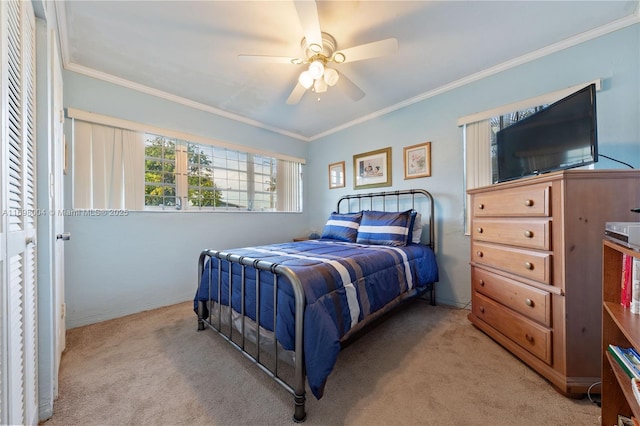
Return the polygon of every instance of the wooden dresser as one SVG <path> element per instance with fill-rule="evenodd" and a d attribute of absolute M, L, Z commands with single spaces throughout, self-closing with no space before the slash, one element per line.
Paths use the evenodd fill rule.
<path fill-rule="evenodd" d="M 551 382 L 558 391 L 568 396 L 581 396 L 595 383 L 600 381 L 602 361 L 601 330 L 602 300 L 602 242 L 606 222 L 621 221 L 640 221 L 639 214 L 630 212 L 631 208 L 640 207 L 640 170 L 578 170 L 574 169 L 468 190 L 471 197 L 471 264 L 472 310 L 468 317 L 471 322 Z M 591 391 L 598 392 L 599 386 Z"/>

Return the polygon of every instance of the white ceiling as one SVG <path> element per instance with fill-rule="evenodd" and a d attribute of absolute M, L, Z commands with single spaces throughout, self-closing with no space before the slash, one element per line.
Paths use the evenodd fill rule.
<path fill-rule="evenodd" d="M 176 101 L 303 140 L 311 140 L 510 67 L 640 21 L 639 1 L 317 1 L 321 30 L 335 36 L 339 50 L 392 37 L 398 40 L 398 51 L 393 55 L 334 66 L 367 94 L 356 103 L 339 90 L 340 82 L 319 97 L 308 91 L 297 105 L 287 105 L 286 101 L 305 66 L 288 64 L 260 64 L 238 61 L 239 54 L 301 57 L 300 42 L 304 34 L 293 1 L 65 1 L 56 3 L 65 68 Z"/>

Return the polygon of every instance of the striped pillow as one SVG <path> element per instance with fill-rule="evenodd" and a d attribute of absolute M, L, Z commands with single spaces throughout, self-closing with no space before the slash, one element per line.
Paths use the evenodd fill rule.
<path fill-rule="evenodd" d="M 356 243 L 378 245 L 403 246 L 407 245 L 411 215 L 411 209 L 403 212 L 364 211 L 356 239 Z"/>
<path fill-rule="evenodd" d="M 333 211 L 330 215 L 325 225 L 321 238 L 324 239 L 331 239 L 348 242 L 355 242 L 359 226 L 362 216 L 362 212 L 354 213 L 347 213 L 341 214 Z"/>

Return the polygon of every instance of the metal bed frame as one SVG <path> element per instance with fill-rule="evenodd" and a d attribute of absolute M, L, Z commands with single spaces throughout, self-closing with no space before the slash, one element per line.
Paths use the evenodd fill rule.
<path fill-rule="evenodd" d="M 232 282 L 231 267 L 228 272 L 229 286 L 228 300 L 231 300 L 233 286 L 240 285 L 241 297 L 241 317 L 239 335 L 234 340 L 232 309 L 228 309 L 223 313 L 222 304 L 216 303 L 218 314 L 213 316 L 212 309 L 208 309 L 209 315 L 205 317 L 205 302 L 198 301 L 198 331 L 210 328 L 215 331 L 285 389 L 294 396 L 294 408 L 293 421 L 302 423 L 306 418 L 305 403 L 306 399 L 305 392 L 306 373 L 304 366 L 303 338 L 305 299 L 303 287 L 299 278 L 291 269 L 279 264 L 217 250 L 205 249 L 200 254 L 198 262 L 198 286 L 208 260 L 218 263 L 217 282 L 221 282 L 222 276 L 221 262 L 225 261 L 241 265 L 240 283 Z M 256 269 L 255 283 L 256 301 L 255 324 L 260 324 L 260 290 L 260 275 L 264 272 L 274 274 L 273 290 L 274 304 L 273 317 L 274 331 L 276 322 L 278 283 L 281 277 L 286 277 L 291 284 L 295 300 L 295 344 L 293 360 L 294 376 L 290 385 L 278 372 L 278 352 L 285 349 L 274 343 L 275 366 L 270 367 L 263 363 L 260 355 L 263 338 L 259 329 L 251 342 L 257 349 L 256 355 L 247 351 L 247 339 L 246 335 L 247 323 L 245 312 L 245 272 L 247 267 Z M 434 199 L 428 191 L 419 189 L 393 191 L 348 195 L 341 197 L 338 202 L 336 211 L 340 212 L 341 204 L 346 201 L 348 212 L 363 211 L 362 201 L 369 199 L 369 209 L 374 208 L 374 200 L 381 199 L 383 211 L 401 211 L 401 197 L 407 197 L 411 200 L 410 208 L 415 208 L 416 196 L 425 197 L 429 205 L 429 240 L 426 244 L 435 250 L 434 235 Z M 391 307 L 382 309 L 372 315 L 365 323 L 373 322 L 388 312 L 395 309 L 399 305 L 390 302 Z M 430 283 L 424 292 L 415 295 L 412 300 L 430 292 L 429 300 L 431 305 L 435 305 L 435 283 Z M 340 343 L 345 344 L 363 330 L 359 326 L 355 333 L 348 333 Z M 391 197 L 396 197 L 396 210 L 387 210 L 387 199 Z M 217 300 L 221 300 L 221 286 L 217 285 Z M 223 327 L 222 320 L 224 315 L 229 326 Z M 213 302 L 212 295 L 209 294 L 208 302 Z M 352 209 L 354 202 L 357 207 Z M 210 293 L 212 287 L 209 281 Z"/>

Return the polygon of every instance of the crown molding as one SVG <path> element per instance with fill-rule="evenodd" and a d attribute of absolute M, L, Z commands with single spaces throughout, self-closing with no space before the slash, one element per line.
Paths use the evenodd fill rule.
<path fill-rule="evenodd" d="M 253 119 L 156 89 L 70 62 L 67 31 L 67 24 L 64 2 L 56 1 L 56 13 L 63 66 L 67 70 L 81 74 L 144 93 L 216 115 L 254 127 L 266 130 L 306 142 L 310 142 L 375 119 L 390 113 L 507 70 L 610 33 L 640 22 L 640 1 L 633 14 L 592 30 L 580 34 L 486 69 L 390 106 L 376 111 L 309 137 L 291 131 L 266 124 Z"/>
<path fill-rule="evenodd" d="M 309 139 L 299 134 L 295 133 L 279 128 L 236 114 L 208 105 L 185 98 L 125 79 L 72 63 L 69 63 L 65 68 L 69 71 L 71 71 L 127 88 L 157 97 L 192 108 L 206 112 L 246 124 L 250 126 L 267 130 L 300 140 L 305 141 L 309 141 Z"/>
<path fill-rule="evenodd" d="M 69 46 L 67 29 L 68 25 L 66 18 L 65 1 L 56 1 L 55 6 L 57 26 L 60 43 L 60 49 L 63 67 L 66 70 L 74 72 L 147 94 L 163 99 L 206 112 L 239 122 L 254 127 L 263 129 L 306 142 L 310 141 L 310 139 L 300 134 L 273 126 L 236 114 L 166 92 L 137 83 L 86 67 L 82 66 L 71 61 L 69 53 Z"/>
<path fill-rule="evenodd" d="M 432 90 L 372 113 L 310 137 L 310 141 L 315 140 L 346 129 L 353 126 L 366 122 L 425 100 L 507 70 L 593 39 L 635 24 L 640 23 L 640 8 L 637 13 L 621 19 L 562 41 L 537 50 L 530 53 L 502 63 Z"/>

